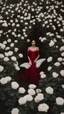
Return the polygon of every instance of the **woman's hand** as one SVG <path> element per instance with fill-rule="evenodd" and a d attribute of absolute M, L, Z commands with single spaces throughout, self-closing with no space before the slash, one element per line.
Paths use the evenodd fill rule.
<path fill-rule="evenodd" d="M 29 61 L 29 64 L 32 65 L 32 63 L 33 62 Z"/>
<path fill-rule="evenodd" d="M 36 61 L 37 60 L 34 60 L 34 64 Z"/>

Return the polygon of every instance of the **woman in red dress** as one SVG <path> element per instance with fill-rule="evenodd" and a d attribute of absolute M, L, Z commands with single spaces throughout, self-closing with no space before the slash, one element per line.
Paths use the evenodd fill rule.
<path fill-rule="evenodd" d="M 36 62 L 39 58 L 40 57 L 40 53 L 39 48 L 35 46 L 36 44 L 35 40 L 32 40 L 31 44 L 33 45 L 29 47 L 28 46 L 27 54 L 28 60 L 31 66 L 32 67 L 30 67 L 27 69 L 22 73 L 20 73 L 20 78 L 27 81 L 31 84 L 37 84 L 39 82 L 40 78 L 40 74 L 41 68 L 36 68 Z"/>

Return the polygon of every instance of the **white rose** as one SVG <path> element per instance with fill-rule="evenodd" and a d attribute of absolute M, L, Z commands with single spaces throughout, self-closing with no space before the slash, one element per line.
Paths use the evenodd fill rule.
<path fill-rule="evenodd" d="M 48 86 L 50 87 L 47 87 L 45 91 L 49 94 L 53 94 L 54 91 L 52 87 Z"/>
<path fill-rule="evenodd" d="M 12 78 L 9 76 L 8 76 L 4 78 L 8 81 L 7 82 L 11 81 Z"/>
<path fill-rule="evenodd" d="M 5 49 L 6 46 L 4 44 L 0 43 L 0 45 L 1 49 Z"/>
<path fill-rule="evenodd" d="M 4 59 L 5 62 L 9 61 L 9 59 L 10 58 L 6 57 Z"/>
<path fill-rule="evenodd" d="M 36 104 L 37 103 L 43 100 L 44 99 L 44 95 L 42 93 L 38 93 L 34 100 L 35 100 Z"/>
<path fill-rule="evenodd" d="M 3 33 L 2 29 L 1 31 L 0 29 L 0 34 Z"/>
<path fill-rule="evenodd" d="M 43 73 L 41 76 L 42 79 L 46 77 L 45 73 L 44 75 Z"/>
<path fill-rule="evenodd" d="M 61 70 L 60 72 L 61 76 L 64 76 L 64 70 Z"/>
<path fill-rule="evenodd" d="M 60 64 L 61 63 L 57 62 L 53 64 L 56 66 L 60 66 Z"/>
<path fill-rule="evenodd" d="M 35 95 L 35 90 L 31 89 L 28 89 L 28 93 L 31 95 Z"/>
<path fill-rule="evenodd" d="M 43 104 L 39 104 L 38 109 L 39 112 L 47 112 L 49 108 L 49 106 L 45 103 L 41 103 Z"/>
<path fill-rule="evenodd" d="M 37 90 L 36 88 L 36 93 L 38 93 L 42 92 L 42 90 L 38 88 Z"/>
<path fill-rule="evenodd" d="M 20 70 L 19 66 L 16 64 L 14 64 L 15 69 L 18 71 Z"/>
<path fill-rule="evenodd" d="M 56 100 L 56 104 L 59 105 L 63 105 L 64 103 L 64 99 L 60 97 L 57 97 Z"/>
<path fill-rule="evenodd" d="M 1 78 L 0 83 L 4 85 L 5 84 L 7 84 L 7 79 L 3 78 Z"/>
<path fill-rule="evenodd" d="M 50 47 L 54 46 L 54 44 L 55 44 L 53 40 L 51 40 L 49 44 Z"/>
<path fill-rule="evenodd" d="M 10 43 L 11 41 L 11 39 L 6 40 Z"/>
<path fill-rule="evenodd" d="M 64 57 L 64 52 L 63 53 L 62 51 L 61 56 Z"/>
<path fill-rule="evenodd" d="M 18 48 L 15 48 L 14 51 L 17 52 L 18 50 Z"/>
<path fill-rule="evenodd" d="M 16 61 L 17 60 L 15 56 L 12 56 L 11 59 L 12 61 Z"/>
<path fill-rule="evenodd" d="M 7 41 L 3 41 L 3 44 L 6 45 L 7 43 Z"/>
<path fill-rule="evenodd" d="M 25 97 L 27 101 L 32 101 L 33 99 L 32 95 L 28 94 L 23 97 Z"/>
<path fill-rule="evenodd" d="M 44 74 L 43 70 L 42 72 L 41 70 L 40 75 Z"/>
<path fill-rule="evenodd" d="M 20 53 L 19 56 L 21 58 L 23 58 L 23 54 Z"/>
<path fill-rule="evenodd" d="M 49 71 L 53 68 L 50 66 L 46 69 Z"/>
<path fill-rule="evenodd" d="M 64 112 L 59 113 L 62 114 L 64 114 Z"/>
<path fill-rule="evenodd" d="M 4 67 L 0 65 L 0 71 L 1 73 L 4 69 Z"/>
<path fill-rule="evenodd" d="M 10 56 L 14 55 L 13 54 L 13 51 L 9 51 L 8 54 Z"/>
<path fill-rule="evenodd" d="M 2 24 L 2 26 L 7 27 L 8 26 L 6 22 Z"/>
<path fill-rule="evenodd" d="M 21 97 L 18 101 L 19 105 L 23 105 L 26 104 L 27 101 L 25 97 Z"/>
<path fill-rule="evenodd" d="M 14 43 L 12 43 L 11 42 L 10 47 L 14 47 Z"/>
<path fill-rule="evenodd" d="M 4 58 L 4 55 L 2 54 L 0 54 L 0 59 Z"/>
<path fill-rule="evenodd" d="M 36 85 L 34 84 L 30 84 L 29 87 L 31 89 L 35 89 L 36 87 Z"/>
<path fill-rule="evenodd" d="M 63 90 L 64 88 L 64 83 L 62 86 Z"/>
<path fill-rule="evenodd" d="M 30 42 L 30 39 L 27 39 L 27 42 Z"/>
<path fill-rule="evenodd" d="M 6 47 L 5 50 L 9 50 L 10 48 L 11 47 Z"/>
<path fill-rule="evenodd" d="M 12 89 L 16 89 L 20 86 L 19 85 L 18 83 L 14 81 L 15 82 L 11 82 L 11 85 Z"/>
<path fill-rule="evenodd" d="M 8 52 L 5 52 L 5 56 L 8 57 L 9 56 Z"/>
<path fill-rule="evenodd" d="M 60 51 L 64 51 L 64 46 L 61 46 Z"/>
<path fill-rule="evenodd" d="M 19 93 L 24 94 L 26 90 L 22 87 L 20 87 L 18 91 Z"/>
<path fill-rule="evenodd" d="M 62 60 L 61 56 L 60 58 L 59 56 L 58 61 L 61 62 Z"/>
<path fill-rule="evenodd" d="M 41 42 L 43 42 L 47 39 L 45 37 L 43 38 L 41 38 Z"/>
<path fill-rule="evenodd" d="M 51 62 L 52 61 L 52 57 L 48 57 L 47 62 Z"/>
<path fill-rule="evenodd" d="M 13 41 L 16 43 L 19 41 L 17 40 Z"/>
<path fill-rule="evenodd" d="M 17 108 L 13 108 L 11 112 L 11 114 L 19 114 L 19 109 Z"/>
<path fill-rule="evenodd" d="M 56 72 L 53 72 L 52 75 L 54 78 L 58 77 L 59 73 L 58 75 Z"/>

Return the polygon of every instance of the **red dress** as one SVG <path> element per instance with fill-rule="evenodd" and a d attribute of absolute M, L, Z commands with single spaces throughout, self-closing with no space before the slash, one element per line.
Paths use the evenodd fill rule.
<path fill-rule="evenodd" d="M 39 53 L 40 54 L 39 50 L 34 50 L 34 51 L 29 49 L 27 52 L 27 56 L 29 56 L 32 62 L 31 68 L 30 66 L 28 70 L 27 68 L 23 73 L 19 73 L 21 74 L 19 75 L 22 80 L 24 80 L 28 81 L 28 82 L 33 84 L 37 84 L 40 79 L 40 71 L 42 70 L 41 67 L 37 68 L 36 66 L 36 62 L 35 64 L 34 61 L 37 57 Z"/>

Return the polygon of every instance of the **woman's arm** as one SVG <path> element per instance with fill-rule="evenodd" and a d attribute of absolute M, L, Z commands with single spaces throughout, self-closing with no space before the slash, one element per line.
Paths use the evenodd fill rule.
<path fill-rule="evenodd" d="M 35 62 L 39 59 L 40 55 L 40 54 L 39 52 L 37 57 L 34 61 Z M 39 48 L 37 48 L 38 50 L 39 51 Z"/>
<path fill-rule="evenodd" d="M 28 54 L 27 55 L 28 59 L 31 64 L 32 62 Z M 28 50 L 29 52 L 29 48 L 28 46 Z"/>

